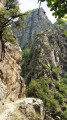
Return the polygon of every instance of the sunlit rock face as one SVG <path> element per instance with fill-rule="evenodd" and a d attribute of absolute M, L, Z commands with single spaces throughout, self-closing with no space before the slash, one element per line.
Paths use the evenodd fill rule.
<path fill-rule="evenodd" d="M 21 49 L 23 49 L 27 47 L 30 47 L 32 42 L 33 42 L 34 39 L 36 35 L 37 34 L 47 29 L 51 24 L 50 20 L 48 18 L 45 13 L 45 12 L 41 7 L 38 11 L 38 9 L 35 9 L 29 12 L 30 14 L 31 15 L 26 17 L 26 21 L 24 23 L 22 22 L 24 25 L 25 23 L 25 29 L 22 28 L 17 34 L 16 37 L 17 35 L 19 46 L 20 44 Z M 16 27 L 15 29 L 17 29 Z"/>
<path fill-rule="evenodd" d="M 18 45 L 14 45 L 10 43 L 6 42 L 8 43 L 5 43 L 5 55 L 3 60 L 1 61 L 0 62 L 0 84 L 1 88 L 0 91 L 1 95 L 0 93 L 0 98 L 2 101 L 2 103 L 4 99 L 9 99 L 7 100 L 13 101 L 19 98 L 24 97 L 25 88 L 24 79 L 20 76 L 21 70 L 22 55 L 21 50 Z"/>
<path fill-rule="evenodd" d="M 1 114 L 0 115 L 0 120 L 44 120 L 45 113 L 44 108 L 43 101 L 39 99 L 33 98 L 27 98 L 23 99 L 20 99 L 14 102 L 8 103 L 4 105 L 2 109 L 0 109 Z"/>
<path fill-rule="evenodd" d="M 0 0 L 0 8 L 4 7 L 6 3 L 6 0 Z"/>

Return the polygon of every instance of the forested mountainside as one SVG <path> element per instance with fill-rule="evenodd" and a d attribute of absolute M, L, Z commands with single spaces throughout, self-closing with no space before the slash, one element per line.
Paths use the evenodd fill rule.
<path fill-rule="evenodd" d="M 30 70 L 30 68 L 32 69 L 31 65 L 35 66 L 36 67 L 37 64 L 38 66 L 42 61 L 42 64 L 40 64 L 43 68 L 43 65 L 44 61 L 46 65 L 47 64 L 49 66 L 53 66 L 57 67 L 57 66 L 61 67 L 62 71 L 61 70 L 61 75 L 65 73 L 67 70 L 67 51 L 66 53 L 67 49 L 67 35 L 66 37 L 64 28 L 62 28 L 57 24 L 58 25 L 54 25 L 50 27 L 49 28 L 49 29 L 44 32 L 37 34 L 35 39 L 33 43 L 31 48 L 29 49 L 27 49 L 23 50 L 23 54 L 27 51 L 29 55 L 28 58 L 26 58 L 24 62 L 27 62 L 23 64 L 28 65 L 28 66 L 26 66 L 27 69 L 29 67 Z M 33 70 L 34 73 L 35 72 L 37 74 L 35 70 L 37 69 Z M 31 71 L 29 72 L 32 72 L 32 70 L 30 71 L 31 70 L 27 71 L 27 72 Z M 25 70 L 26 75 L 24 76 L 28 75 L 27 74 Z M 22 68 L 25 69 L 25 67 L 25 66 Z M 37 63 L 35 64 L 32 63 Z M 24 57 L 26 57 L 25 55 Z"/>
<path fill-rule="evenodd" d="M 21 49 L 23 49 L 31 46 L 31 44 L 35 37 L 37 33 L 39 33 L 45 30 L 51 25 L 52 25 L 50 21 L 46 15 L 45 10 L 44 12 L 43 8 L 39 8 L 41 9 L 35 9 L 29 12 L 30 14 L 30 15 L 26 17 L 26 21 L 24 22 L 25 28 L 24 30 L 23 28 L 16 34 L 15 35 L 17 36 L 19 45 L 20 45 Z M 14 28 L 16 27 L 14 25 L 13 30 L 15 28 L 16 30 L 17 28 L 18 27 Z"/>
<path fill-rule="evenodd" d="M 22 70 L 22 74 L 24 77 L 26 83 L 28 87 L 27 88 L 26 93 L 28 97 L 37 97 L 43 100 L 45 105 L 46 111 L 47 111 L 52 114 L 48 116 L 52 116 L 54 120 L 66 120 L 67 118 L 66 113 L 67 115 L 67 101 L 66 103 L 67 97 L 67 37 L 66 37 L 64 28 L 60 27 L 57 23 L 56 25 L 53 25 L 50 27 L 44 32 L 37 34 L 32 45 L 31 49 L 25 49 L 23 52 L 23 61 Z M 46 120 L 46 118 L 44 119 Z"/>

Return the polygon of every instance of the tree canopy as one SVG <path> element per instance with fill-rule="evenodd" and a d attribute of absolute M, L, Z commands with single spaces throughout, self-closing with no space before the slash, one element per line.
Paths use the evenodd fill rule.
<path fill-rule="evenodd" d="M 21 25 L 19 19 L 18 18 L 22 19 L 23 22 L 25 19 L 25 15 L 26 17 L 27 13 L 22 14 L 24 13 L 20 13 L 18 2 L 17 0 L 6 0 L 6 5 L 4 7 L 0 8 L 0 40 L 2 47 L 2 52 L 5 52 L 5 50 L 4 46 L 5 48 L 4 44 L 5 42 L 10 40 L 10 42 L 16 43 L 15 39 L 12 32 L 11 33 L 10 27 L 12 24 L 16 24 L 17 26 L 23 26 L 24 28 L 23 24 Z M 4 34 L 4 30 L 5 32 L 7 34 Z M 12 37 L 9 39 L 7 38 Z M 1 57 L 2 59 L 2 54 Z"/>
<path fill-rule="evenodd" d="M 6 0 L 9 2 L 7 2 L 5 7 L 0 9 L 0 30 L 1 30 L 5 27 L 11 25 L 13 23 L 18 24 L 16 25 L 20 24 L 16 22 L 19 20 L 15 18 L 20 18 L 18 17 L 22 18 L 22 21 L 24 21 L 24 17 L 26 14 L 27 13 L 22 14 L 21 12 L 20 14 L 19 8 L 17 4 L 17 0 Z M 15 21 L 15 19 L 16 19 L 16 20 Z"/>
<path fill-rule="evenodd" d="M 48 8 L 49 7 L 52 12 L 53 10 L 53 14 L 58 20 L 64 18 L 67 20 L 67 0 L 37 0 L 41 2 L 42 2 L 46 1 L 47 3 Z"/>

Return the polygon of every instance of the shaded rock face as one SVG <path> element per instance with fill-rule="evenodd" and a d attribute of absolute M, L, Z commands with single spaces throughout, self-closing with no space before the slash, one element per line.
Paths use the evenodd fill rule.
<path fill-rule="evenodd" d="M 51 24 L 51 23 L 48 18 L 45 14 L 45 12 L 41 7 L 39 11 L 38 9 L 33 10 L 30 12 L 30 16 L 27 16 L 26 19 L 25 23 L 24 23 L 26 28 L 24 29 L 26 30 L 22 29 L 20 30 L 17 35 L 19 46 L 20 44 L 21 49 L 23 49 L 27 47 L 30 47 L 32 42 L 34 39 L 37 33 L 41 33 L 39 32 L 46 30 Z"/>
<path fill-rule="evenodd" d="M 20 76 L 21 70 L 21 64 L 22 58 L 22 54 L 18 45 L 14 45 L 10 43 L 6 42 L 8 43 L 5 43 L 5 54 L 4 58 L 0 63 L 0 87 L 1 85 L 0 94 L 1 92 L 0 97 L 0 98 L 3 102 L 3 99 L 7 99 L 12 100 L 12 101 L 18 99 L 16 98 L 24 97 L 24 93 L 25 89 L 24 79 Z"/>

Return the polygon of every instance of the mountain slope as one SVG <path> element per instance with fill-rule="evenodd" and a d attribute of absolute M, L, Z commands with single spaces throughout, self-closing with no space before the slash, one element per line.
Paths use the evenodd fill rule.
<path fill-rule="evenodd" d="M 22 50 L 23 49 L 26 47 L 30 47 L 32 42 L 36 35 L 36 34 L 41 32 L 42 31 L 46 30 L 51 24 L 50 20 L 48 18 L 45 14 L 45 11 L 41 8 L 39 9 L 35 9 L 29 12 L 30 14 L 30 16 L 27 16 L 26 19 L 25 23 L 24 23 L 26 28 L 24 29 L 26 30 L 21 29 L 18 33 L 17 36 L 19 44 Z"/>
<path fill-rule="evenodd" d="M 27 65 L 23 67 L 23 72 L 26 66 L 27 69 L 29 67 L 30 68 L 30 72 L 35 72 L 37 75 L 36 71 L 38 69 L 39 72 L 39 68 L 36 69 L 35 70 L 31 70 L 34 68 L 32 67 L 33 65 L 35 69 L 36 68 L 36 66 L 42 67 L 40 68 L 43 69 L 43 64 L 47 64 L 49 68 L 50 67 L 51 68 L 52 66 L 59 67 L 57 66 L 61 67 L 62 73 L 65 71 L 67 71 L 66 67 L 67 65 L 67 51 L 66 53 L 67 49 L 66 45 L 67 43 L 67 36 L 66 38 L 65 33 L 63 29 L 62 29 L 57 25 L 58 26 L 53 26 L 49 28 L 49 29 L 42 33 L 37 35 L 33 43 L 30 54 L 28 58 L 28 59 L 25 64 Z M 27 80 L 26 75 L 27 77 L 27 72 L 28 72 L 29 75 L 29 71 L 28 71 L 26 72 L 25 70 L 25 77 Z"/>
<path fill-rule="evenodd" d="M 37 35 L 33 43 L 29 54 L 26 59 L 25 63 L 23 63 L 22 68 L 22 74 L 24 77 L 26 83 L 28 87 L 27 88 L 27 96 L 38 97 L 43 100 L 46 107 L 46 111 L 50 111 L 48 112 L 52 114 L 50 115 L 56 120 L 58 120 L 57 116 L 59 116 L 61 120 L 66 120 L 67 118 L 67 115 L 65 119 L 65 116 L 63 117 L 64 112 L 66 112 L 67 106 L 66 100 L 67 98 L 67 79 L 66 75 L 67 69 L 66 70 L 67 62 L 67 45 L 66 47 L 67 41 L 67 36 L 66 38 L 64 29 L 60 28 L 60 26 L 58 25 L 53 25 L 53 26 L 49 28 L 49 29 L 42 33 Z M 62 76 L 66 78 L 61 78 Z"/>

